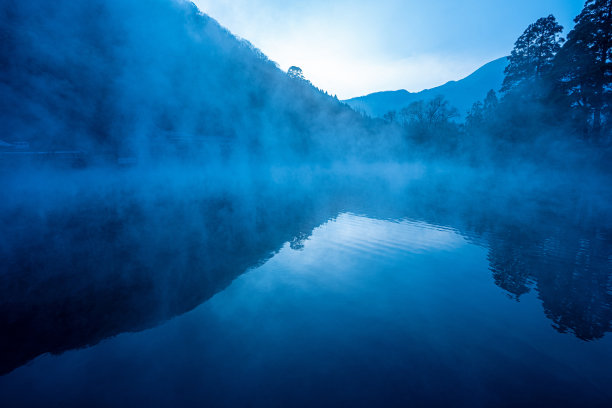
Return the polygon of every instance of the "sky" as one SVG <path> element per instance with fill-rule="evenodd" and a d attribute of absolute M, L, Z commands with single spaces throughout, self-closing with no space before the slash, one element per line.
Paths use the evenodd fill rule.
<path fill-rule="evenodd" d="M 193 0 L 196 5 L 236 35 L 248 40 L 285 70 L 294 65 L 301 67 L 305 75 L 314 85 L 344 99 L 379 91 L 405 89 L 411 91 L 418 91 L 444 84 L 448 81 L 461 79 L 489 61 L 509 54 L 516 40 L 529 24 L 552 13 L 568 31 L 573 25 L 572 19 L 582 10 L 584 0 L 306 0 L 294 2 L 285 0 Z"/>

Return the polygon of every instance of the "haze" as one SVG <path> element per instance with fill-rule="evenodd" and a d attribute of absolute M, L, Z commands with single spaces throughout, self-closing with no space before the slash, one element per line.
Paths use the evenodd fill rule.
<path fill-rule="evenodd" d="M 490 0 L 466 0 L 455 2 L 433 0 L 424 2 L 415 0 L 339 1 L 308 0 L 297 3 L 275 0 L 249 1 L 243 0 L 194 0 L 200 9 L 216 19 L 233 33 L 249 40 L 285 70 L 292 65 L 300 66 L 313 84 L 343 99 L 359 96 L 378 91 L 404 89 L 415 92 L 465 77 L 485 63 L 508 54 L 517 38 L 527 26 L 538 18 L 553 13 L 567 31 L 584 4 L 583 0 L 518 0 L 514 1 Z"/>

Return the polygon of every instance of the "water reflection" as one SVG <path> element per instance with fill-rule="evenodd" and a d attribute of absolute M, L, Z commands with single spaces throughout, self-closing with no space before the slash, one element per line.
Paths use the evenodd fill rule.
<path fill-rule="evenodd" d="M 540 232 L 535 228 L 510 226 L 492 235 L 489 241 L 489 259 L 495 282 L 517 300 L 532 288 L 537 290 L 539 298 L 542 302 L 546 316 L 553 321 L 553 327 L 561 333 L 570 332 L 583 340 L 592 340 L 600 338 L 611 329 L 612 315 L 612 271 L 610 257 L 612 246 L 612 232 L 595 225 L 578 229 L 568 228 L 557 228 L 551 231 Z"/>
<path fill-rule="evenodd" d="M 63 201 L 42 211 L 39 207 L 18 207 L 2 214 L 3 241 L 1 246 L 0 287 L 0 374 L 6 373 L 45 352 L 57 353 L 98 343 L 102 339 L 127 331 L 142 330 L 192 309 L 228 285 L 235 277 L 264 262 L 293 237 L 294 231 L 310 230 L 327 219 L 308 211 L 308 206 L 301 206 L 301 211 L 291 212 L 296 204 L 290 195 L 283 202 L 271 207 L 272 198 L 264 192 L 251 194 L 233 191 L 182 191 L 162 192 L 149 191 L 109 192 L 103 196 L 84 197 Z"/>
<path fill-rule="evenodd" d="M 451 252 L 460 242 L 460 236 L 487 249 L 492 280 L 518 302 L 529 291 L 536 291 L 546 314 L 558 332 L 569 332 L 583 340 L 599 339 L 612 329 L 612 230 L 607 218 L 595 211 L 577 218 L 570 198 L 561 205 L 525 200 L 529 205 L 518 205 L 510 198 L 437 177 L 435 182 L 429 178 L 411 180 L 399 188 L 368 179 L 280 184 L 257 184 L 249 187 L 203 188 L 199 185 L 182 186 L 180 191 L 148 188 L 110 189 L 102 196 L 97 193 L 78 194 L 46 206 L 15 206 L 4 209 L 0 216 L 2 229 L 0 279 L 0 373 L 5 374 L 43 353 L 57 353 L 96 344 L 101 340 L 124 332 L 143 330 L 196 307 L 227 287 L 236 277 L 268 260 L 287 243 L 292 250 L 303 251 L 314 229 L 330 220 L 338 220 L 344 227 L 317 241 L 329 251 L 337 249 L 373 257 L 383 264 L 393 253 L 418 254 L 431 247 Z M 427 228 L 412 228 L 407 236 L 406 223 Z"/>

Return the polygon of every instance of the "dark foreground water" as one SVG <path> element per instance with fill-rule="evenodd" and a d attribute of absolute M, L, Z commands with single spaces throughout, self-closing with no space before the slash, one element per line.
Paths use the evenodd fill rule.
<path fill-rule="evenodd" d="M 168 183 L 176 175 L 162 177 L 119 175 L 117 184 L 92 188 L 86 177 L 67 183 L 60 176 L 31 189 L 18 182 L 2 213 L 0 327 L 0 405 L 7 407 L 36 406 L 184 406 L 188 407 L 283 406 L 610 406 L 612 398 L 612 230 L 607 185 L 600 179 L 574 181 L 545 179 L 536 182 L 533 174 L 485 177 L 477 172 L 437 171 L 413 166 L 378 170 L 380 175 L 311 176 L 278 170 L 252 180 L 213 182 L 207 177 Z"/>

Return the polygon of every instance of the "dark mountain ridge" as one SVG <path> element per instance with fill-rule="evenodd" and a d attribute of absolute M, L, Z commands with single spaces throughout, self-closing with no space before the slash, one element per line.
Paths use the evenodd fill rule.
<path fill-rule="evenodd" d="M 378 146 L 368 123 L 344 104 L 312 86 L 309 82 L 289 77 L 249 42 L 237 38 L 190 2 L 182 0 L 121 0 L 77 2 L 62 0 L 54 2 L 6 0 L 0 6 L 1 45 L 0 52 L 0 119 L 4 123 L 2 141 L 9 143 L 27 143 L 35 150 L 82 150 L 113 158 L 132 156 L 140 159 L 181 156 L 203 161 L 224 157 L 244 158 L 250 156 L 289 160 L 297 155 L 322 159 L 360 152 L 374 152 Z"/>
<path fill-rule="evenodd" d="M 404 90 L 377 92 L 368 95 L 350 99 L 345 101 L 351 107 L 372 117 L 381 117 L 389 111 L 398 111 L 412 103 L 419 100 L 430 100 L 439 95 L 443 96 L 449 101 L 450 105 L 457 108 L 461 117 L 463 118 L 474 102 L 484 99 L 488 91 L 492 89 L 497 92 L 501 87 L 504 76 L 504 70 L 507 64 L 507 57 L 502 57 L 486 64 L 467 77 L 457 81 L 450 81 L 440 86 L 418 92 L 409 92 Z"/>

